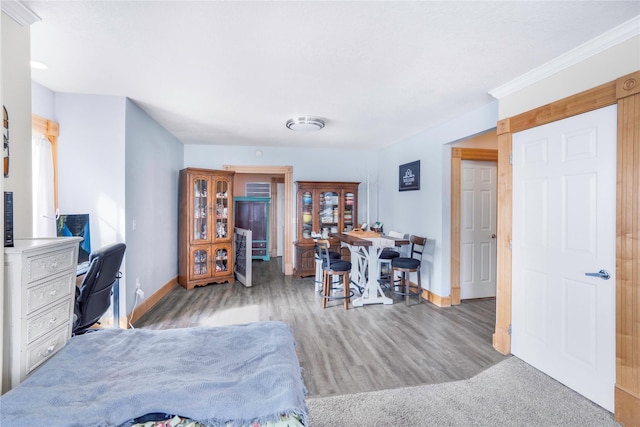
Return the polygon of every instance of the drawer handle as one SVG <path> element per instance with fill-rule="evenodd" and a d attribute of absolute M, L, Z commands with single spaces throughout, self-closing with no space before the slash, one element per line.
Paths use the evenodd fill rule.
<path fill-rule="evenodd" d="M 49 321 L 50 326 L 51 324 L 55 324 L 57 320 L 57 317 L 53 316 L 55 317 L 52 317 Z"/>
<path fill-rule="evenodd" d="M 57 290 L 56 289 L 52 289 L 51 291 L 50 289 L 49 296 L 51 296 L 51 297 L 56 295 L 57 294 Z"/>
<path fill-rule="evenodd" d="M 41 351 L 40 354 L 41 357 L 45 357 L 50 355 L 51 354 L 52 354 L 55 349 L 56 345 L 54 344 L 52 344 L 48 346 L 45 351 Z"/>

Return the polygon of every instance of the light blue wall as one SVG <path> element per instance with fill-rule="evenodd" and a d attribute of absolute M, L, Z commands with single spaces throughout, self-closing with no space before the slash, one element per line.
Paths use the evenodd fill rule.
<path fill-rule="evenodd" d="M 375 182 L 377 178 L 377 153 L 372 151 L 300 148 L 245 147 L 223 146 L 185 145 L 184 152 L 184 166 L 214 169 L 222 169 L 224 165 L 261 166 L 292 166 L 294 186 L 293 190 L 295 195 L 295 181 L 351 181 L 360 182 L 359 193 L 358 222 L 364 222 L 367 218 L 367 206 L 371 209 L 370 214 L 374 220 L 375 192 L 372 185 L 370 192 L 371 202 L 367 204 L 367 182 Z M 262 151 L 262 157 L 256 157 L 256 151 Z"/>
<path fill-rule="evenodd" d="M 427 237 L 429 241 L 423 264 L 422 285 L 438 295 L 445 297 L 450 296 L 450 195 L 451 181 L 450 176 L 451 148 L 449 144 L 496 127 L 498 109 L 497 102 L 493 102 L 479 109 L 421 133 L 384 149 L 379 152 L 378 171 L 379 217 L 386 231 L 392 230 Z M 421 179 L 420 190 L 398 192 L 399 165 L 420 159 Z"/>
<path fill-rule="evenodd" d="M 127 267 L 126 274 L 129 278 L 129 284 L 126 291 L 127 313 L 132 310 L 135 293 L 136 279 L 140 280 L 141 288 L 146 296 L 150 296 L 165 284 L 177 276 L 178 250 L 178 173 L 183 165 L 183 144 L 135 104 L 127 99 L 125 136 L 126 144 L 126 210 L 125 214 L 127 227 Z M 133 227 L 134 220 L 136 224 L 135 231 Z"/>
<path fill-rule="evenodd" d="M 60 134 L 58 140 L 58 196 L 60 213 L 90 213 L 92 248 L 98 248 L 104 245 L 125 240 L 125 128 L 124 124 L 125 108 L 125 97 L 55 93 L 55 112 L 60 124 Z"/>
<path fill-rule="evenodd" d="M 32 80 L 31 85 L 32 109 L 32 113 L 41 117 L 58 122 L 56 115 L 55 108 L 55 92 Z"/>
<path fill-rule="evenodd" d="M 90 213 L 92 249 L 116 242 L 126 242 L 127 249 L 122 268 L 124 274 L 121 280 L 121 312 L 129 313 L 133 309 L 136 279 L 140 281 L 142 289 L 148 297 L 177 276 L 177 230 L 178 172 L 183 166 L 183 145 L 173 136 L 131 101 L 124 97 L 57 93 L 33 82 L 33 112 L 60 123 L 60 135 L 58 141 L 58 183 L 59 205 L 61 213 Z M 136 230 L 131 226 L 136 219 Z"/>
<path fill-rule="evenodd" d="M 443 297 L 450 297 L 450 181 L 451 143 L 495 128 L 498 115 L 498 103 L 494 101 L 474 111 L 378 151 L 290 148 L 246 147 L 185 145 L 184 167 L 196 167 L 220 169 L 225 165 L 262 165 L 293 166 L 293 180 L 359 181 L 359 223 L 382 221 L 385 231 L 392 230 L 424 236 L 429 239 L 428 250 L 424 257 L 422 281 L 424 287 Z M 399 165 L 420 159 L 421 165 L 421 189 L 417 191 L 398 192 Z M 254 155 L 258 150 L 262 152 L 261 158 Z M 295 217 L 291 220 L 295 227 Z"/>

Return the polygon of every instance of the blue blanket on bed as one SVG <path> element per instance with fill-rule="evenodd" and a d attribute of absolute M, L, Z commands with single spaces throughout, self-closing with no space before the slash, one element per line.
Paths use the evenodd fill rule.
<path fill-rule="evenodd" d="M 0 398 L 0 422 L 1 426 L 116 426 L 148 413 L 164 413 L 183 416 L 207 424 L 249 425 L 253 422 L 277 421 L 280 414 L 298 415 L 306 425 L 308 411 L 305 401 L 306 392 L 294 346 L 293 334 L 288 326 L 279 322 L 261 322 L 244 325 L 163 330 L 133 330 L 107 329 L 72 338 L 61 351 L 18 386 Z"/>

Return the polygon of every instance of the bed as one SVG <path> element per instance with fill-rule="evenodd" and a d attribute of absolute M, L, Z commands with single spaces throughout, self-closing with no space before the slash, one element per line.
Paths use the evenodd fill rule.
<path fill-rule="evenodd" d="M 5 426 L 41 425 L 54 426 L 107 426 L 158 425 L 248 427 L 307 426 L 306 394 L 291 329 L 282 322 L 259 322 L 243 325 L 162 330 L 124 329 L 107 329 L 71 338 L 63 349 L 23 382 L 0 398 L 0 425 Z"/>

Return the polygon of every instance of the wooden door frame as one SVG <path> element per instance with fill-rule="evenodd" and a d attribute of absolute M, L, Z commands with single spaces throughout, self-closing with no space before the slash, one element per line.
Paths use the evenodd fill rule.
<path fill-rule="evenodd" d="M 451 305 L 459 305 L 461 301 L 460 278 L 460 240 L 461 236 L 460 232 L 461 198 L 461 164 L 462 160 L 494 161 L 498 162 L 498 150 L 488 149 L 453 147 L 451 155 L 451 270 L 450 274 L 451 278 Z"/>
<path fill-rule="evenodd" d="M 54 208 L 58 210 L 58 173 L 57 150 L 57 141 L 59 134 L 59 123 L 47 119 L 34 114 L 32 114 L 32 132 L 44 135 L 49 141 L 52 147 L 54 191 Z"/>
<path fill-rule="evenodd" d="M 512 134 L 521 131 L 612 105 L 617 104 L 618 123 L 617 128 L 616 250 L 616 360 L 615 419 L 623 425 L 633 425 L 640 417 L 640 327 L 640 254 L 640 70 L 616 80 L 515 116 L 500 120 L 497 127 L 498 141 L 498 243 L 498 256 L 496 324 L 493 340 L 494 348 L 504 354 L 511 353 L 511 341 L 510 332 L 512 304 L 512 261 L 510 243 L 512 236 L 512 169 L 510 163 L 512 148 Z"/>
<path fill-rule="evenodd" d="M 283 175 L 285 187 L 285 210 L 284 214 L 285 220 L 283 261 L 284 271 L 285 275 L 293 275 L 293 256 L 292 227 L 291 220 L 293 217 L 293 206 L 292 202 L 293 184 L 292 174 L 293 166 L 250 166 L 224 165 L 222 169 L 237 172 L 235 173 L 257 174 Z"/>

